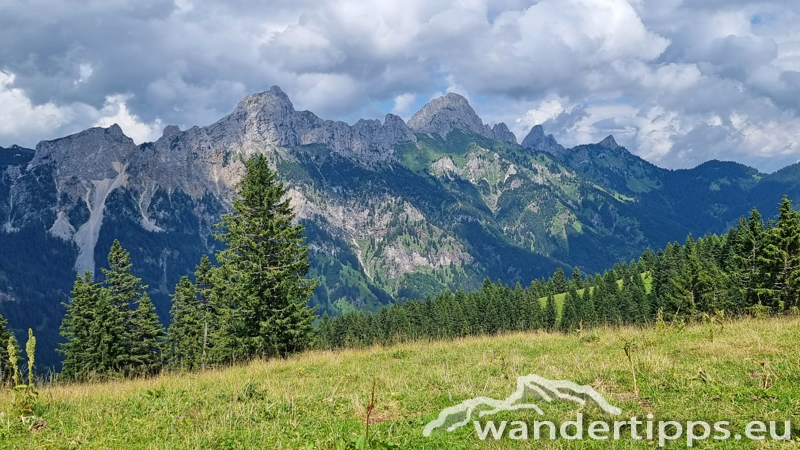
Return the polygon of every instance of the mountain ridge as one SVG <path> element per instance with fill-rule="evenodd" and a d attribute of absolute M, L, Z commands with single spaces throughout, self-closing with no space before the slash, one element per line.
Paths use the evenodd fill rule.
<path fill-rule="evenodd" d="M 180 277 L 192 271 L 200 256 L 218 250 L 213 225 L 228 208 L 247 157 L 264 153 L 287 188 L 298 221 L 305 226 L 312 262 L 311 274 L 321 282 L 312 301 L 320 313 L 338 314 L 356 309 L 376 311 L 387 303 L 425 296 L 446 289 L 477 288 L 485 277 L 514 284 L 551 274 L 557 267 L 593 272 L 691 234 L 722 232 L 753 205 L 771 212 L 782 194 L 798 195 L 800 172 L 789 170 L 773 177 L 736 163 L 709 163 L 679 172 L 662 169 L 629 152 L 610 136 L 602 141 L 566 149 L 537 124 L 520 144 L 504 124 L 486 125 L 463 96 L 449 94 L 429 102 L 407 122 L 388 113 L 384 120 L 360 120 L 353 125 L 319 118 L 310 111 L 296 111 L 288 96 L 279 87 L 244 97 L 232 112 L 211 125 L 183 130 L 170 124 L 156 141 L 137 145 L 116 126 L 91 129 L 58 139 L 40 142 L 34 150 L 18 148 L 0 150 L 0 247 L 10 250 L 0 256 L 0 295 L 16 300 L 0 302 L 0 310 L 17 330 L 33 326 L 44 330 L 42 345 L 51 349 L 58 343 L 57 324 L 76 272 L 104 268 L 105 253 L 114 239 L 120 239 L 148 285 L 161 318 L 168 316 L 170 291 Z"/>

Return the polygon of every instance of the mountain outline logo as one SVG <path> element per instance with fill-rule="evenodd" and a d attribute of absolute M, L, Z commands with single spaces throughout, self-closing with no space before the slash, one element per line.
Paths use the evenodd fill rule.
<path fill-rule="evenodd" d="M 571 401 L 583 405 L 589 400 L 595 403 L 605 412 L 612 415 L 622 415 L 622 410 L 606 401 L 594 388 L 588 385 L 582 385 L 566 380 L 550 380 L 534 374 L 517 377 L 517 388 L 510 396 L 503 400 L 499 400 L 482 396 L 467 400 L 457 405 L 446 408 L 440 412 L 437 418 L 426 425 L 423 431 L 423 437 L 429 437 L 435 430 L 444 428 L 448 433 L 469 423 L 476 411 L 479 417 L 493 415 L 501 411 L 528 410 L 533 410 L 544 416 L 544 411 L 535 403 L 531 403 L 529 399 L 540 398 L 550 403 L 555 398 Z M 489 409 L 480 409 L 487 406 Z"/>

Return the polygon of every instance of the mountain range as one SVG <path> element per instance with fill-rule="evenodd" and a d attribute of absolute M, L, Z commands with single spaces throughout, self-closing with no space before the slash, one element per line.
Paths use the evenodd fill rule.
<path fill-rule="evenodd" d="M 312 263 L 311 273 L 320 283 L 312 300 L 319 313 L 337 314 L 355 309 L 375 311 L 387 303 L 426 296 L 445 289 L 478 288 L 484 278 L 522 284 L 550 274 L 558 267 L 594 272 L 692 234 L 721 233 L 753 207 L 771 213 L 784 194 L 795 199 L 800 191 L 800 165 L 792 165 L 770 175 L 734 162 L 710 161 L 690 170 L 667 170 L 648 163 L 617 144 L 612 136 L 595 143 L 566 148 L 536 125 L 520 144 L 505 124 L 485 125 L 464 97 L 452 93 L 432 100 L 406 122 L 391 113 L 382 120 L 361 120 L 354 124 L 321 119 L 309 111 L 296 111 L 286 93 L 275 88 L 245 97 L 231 113 L 212 125 L 184 130 L 168 125 L 158 140 L 137 145 L 117 126 L 90 129 L 64 138 L 39 143 L 35 150 L 14 146 L 0 149 L 0 312 L 15 330 L 34 329 L 41 344 L 43 365 L 57 365 L 58 327 L 77 271 L 100 272 L 114 238 L 131 252 L 135 272 L 145 280 L 162 319 L 168 317 L 170 292 L 180 277 L 191 272 L 202 256 L 218 249 L 213 226 L 228 209 L 246 159 L 257 153 L 265 154 L 289 190 L 297 220 L 305 225 Z"/>

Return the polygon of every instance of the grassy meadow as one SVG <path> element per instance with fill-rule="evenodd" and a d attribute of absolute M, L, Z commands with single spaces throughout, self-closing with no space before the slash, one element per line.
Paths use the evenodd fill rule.
<path fill-rule="evenodd" d="M 0 393 L 0 448 L 17 449 L 320 449 L 357 448 L 353 441 L 365 432 L 364 424 L 374 379 L 376 390 L 375 407 L 371 414 L 370 440 L 375 444 L 392 443 L 397 448 L 432 449 L 513 448 L 657 448 L 656 442 L 630 440 L 629 434 L 620 441 L 516 441 L 508 439 L 480 441 L 473 425 L 423 438 L 422 430 L 442 409 L 481 395 L 503 400 L 515 390 L 516 377 L 533 373 L 547 378 L 591 385 L 624 414 L 611 418 L 594 405 L 581 406 L 561 401 L 538 402 L 546 414 L 544 418 L 531 411 L 502 412 L 491 418 L 496 421 L 573 420 L 576 412 L 582 412 L 587 422 L 654 415 L 656 420 L 730 421 L 732 433 L 741 432 L 749 420 L 771 421 L 793 421 L 793 438 L 800 435 L 800 318 L 786 318 L 731 320 L 716 330 L 713 343 L 706 325 L 692 325 L 683 330 L 599 329 L 593 340 L 557 333 L 519 333 L 436 342 L 401 343 L 394 346 L 332 352 L 313 351 L 283 360 L 257 361 L 244 366 L 193 373 L 172 373 L 149 379 L 83 384 L 41 386 L 34 418 L 21 419 L 13 413 L 11 392 Z M 696 443 L 697 448 L 800 448 L 800 442 L 709 440 Z M 624 339 L 638 342 L 632 354 L 640 393 L 635 394 L 630 365 L 622 348 Z M 667 447 L 685 447 L 685 439 Z"/>

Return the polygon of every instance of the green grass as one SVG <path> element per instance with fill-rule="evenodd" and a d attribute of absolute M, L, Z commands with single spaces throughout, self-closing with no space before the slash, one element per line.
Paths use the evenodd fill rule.
<path fill-rule="evenodd" d="M 800 362 L 798 358 L 800 318 L 776 318 L 763 320 L 748 319 L 727 323 L 712 343 L 704 326 L 694 326 L 661 334 L 649 329 L 599 329 L 599 341 L 587 345 L 575 336 L 541 333 L 519 333 L 442 342 L 402 343 L 395 346 L 333 352 L 310 352 L 284 360 L 259 361 L 243 366 L 197 373 L 167 374 L 152 379 L 88 384 L 54 385 L 41 388 L 37 413 L 47 424 L 34 432 L 11 412 L 11 396 L 6 391 L 0 395 L 0 448 L 97 449 L 331 449 L 339 439 L 351 440 L 364 432 L 364 418 L 373 380 L 378 391 L 371 436 L 377 441 L 391 441 L 403 448 L 437 449 L 506 448 L 654 448 L 653 442 L 624 439 L 618 442 L 532 441 L 478 440 L 473 425 L 423 438 L 422 429 L 444 408 L 481 395 L 502 399 L 513 393 L 517 376 L 534 373 L 550 379 L 565 379 L 594 386 L 607 400 L 623 409 L 624 418 L 654 414 L 656 420 L 729 420 L 734 432 L 741 432 L 748 420 L 800 421 Z M 548 421 L 560 422 L 574 419 L 578 406 L 559 401 L 542 405 Z M 764 443 L 759 447 L 750 441 L 700 441 L 699 448 L 788 448 L 792 444 Z M 638 339 L 643 346 L 634 354 L 640 394 L 634 394 L 630 367 L 622 349 L 622 339 Z M 543 420 L 532 412 L 518 411 L 497 414 L 495 420 Z M 580 410 L 589 421 L 610 419 L 595 407 L 588 405 Z M 772 380 L 763 385 L 763 373 L 769 371 Z"/>
<path fill-rule="evenodd" d="M 567 293 L 561 293 L 554 295 L 554 299 L 556 304 L 556 310 L 559 318 L 560 318 L 564 303 Z M 652 285 L 652 277 L 650 276 L 650 272 L 645 272 L 640 275 L 644 281 L 646 292 L 649 293 Z M 546 307 L 547 297 L 542 297 L 538 299 L 542 306 L 542 307 Z M 619 279 L 621 280 L 617 280 L 617 284 L 621 287 L 623 286 L 623 280 Z M 582 296 L 584 292 L 584 289 L 578 289 L 577 293 Z"/>

